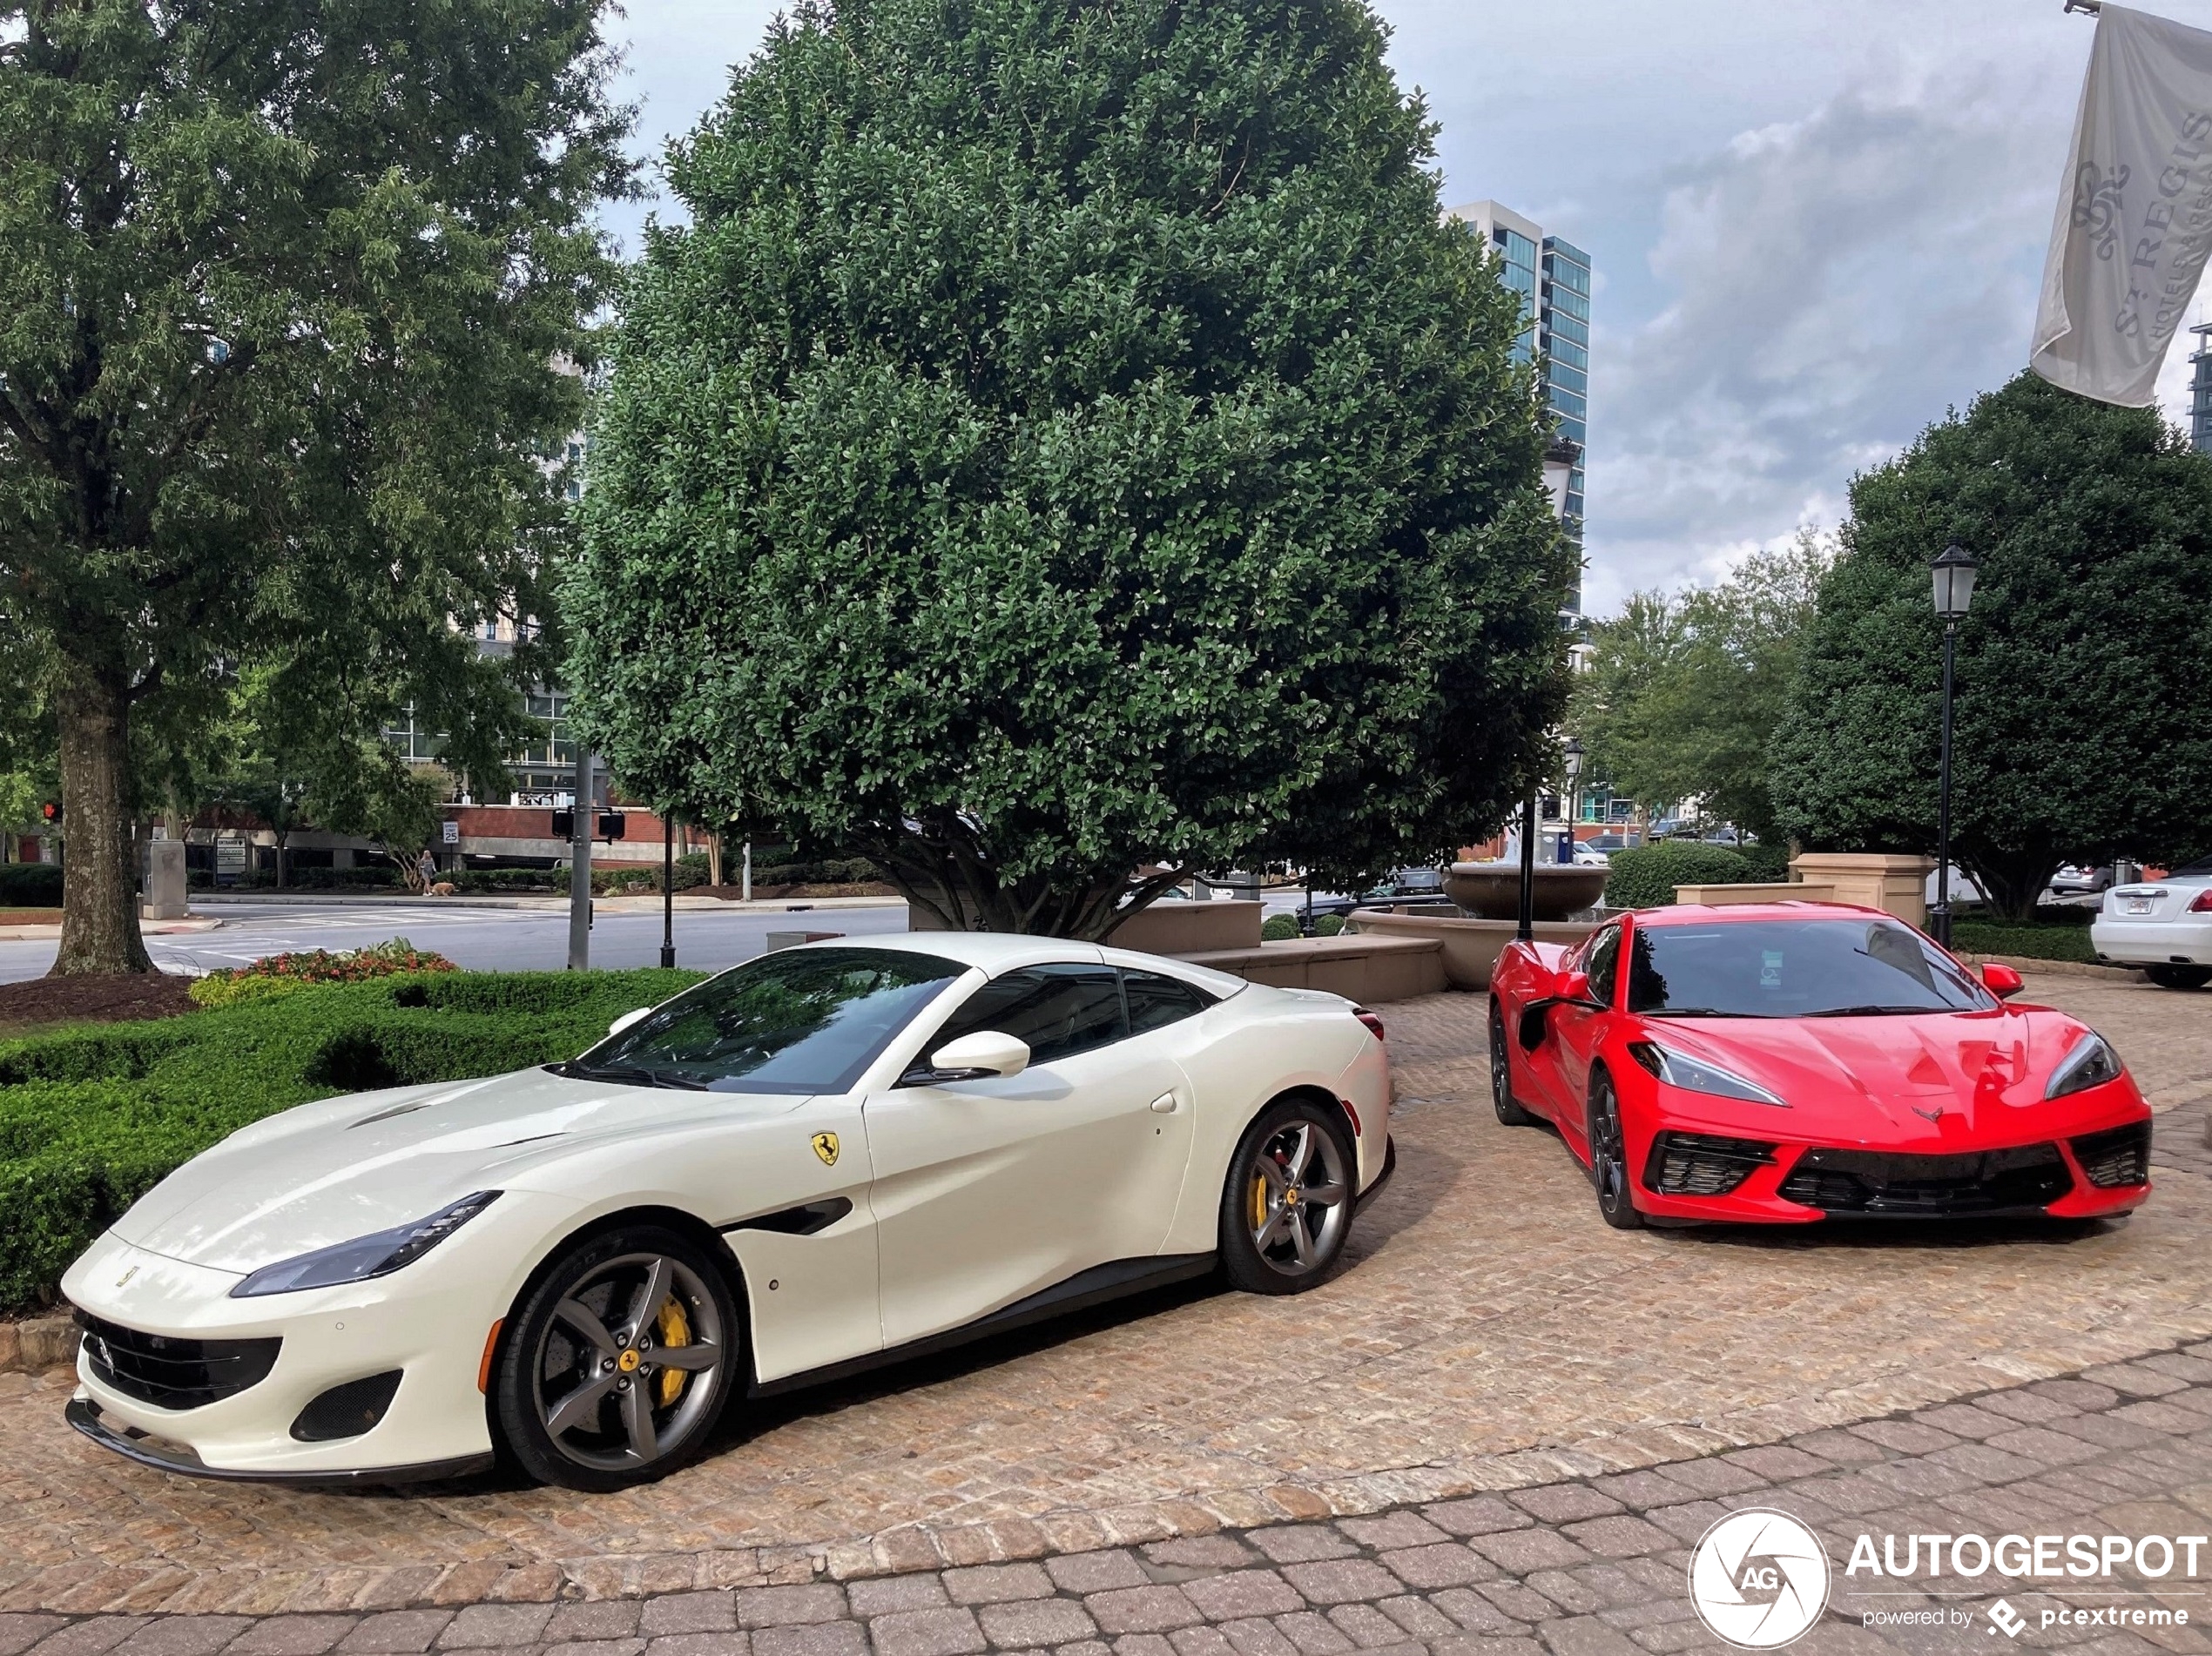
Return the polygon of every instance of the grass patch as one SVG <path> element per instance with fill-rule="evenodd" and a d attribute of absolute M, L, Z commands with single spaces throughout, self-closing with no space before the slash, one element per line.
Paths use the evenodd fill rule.
<path fill-rule="evenodd" d="M 286 1108 L 341 1093 L 490 1074 L 571 1056 L 603 1037 L 612 1017 L 673 994 L 705 974 L 648 970 L 617 973 L 397 975 L 366 982 L 305 986 L 280 998 L 206 1008 L 184 1017 L 127 1023 L 89 1024 L 0 1042 L 0 1311 L 51 1305 L 67 1264 L 143 1193 L 179 1165 L 243 1126 Z"/>

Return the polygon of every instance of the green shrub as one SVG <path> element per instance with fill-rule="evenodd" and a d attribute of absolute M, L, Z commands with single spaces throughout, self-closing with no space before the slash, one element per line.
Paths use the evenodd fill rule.
<path fill-rule="evenodd" d="M 1691 841 L 1670 840 L 1611 854 L 1604 894 L 1605 903 L 1612 908 L 1635 908 L 1669 905 L 1676 902 L 1675 888 L 1681 885 L 1748 883 L 1752 878 L 1747 860 L 1732 849 Z"/>
<path fill-rule="evenodd" d="M 2096 958 L 2087 929 L 2097 911 L 2087 908 L 2055 909 L 2031 922 L 2017 923 L 1968 913 L 1953 917 L 1952 948 L 1959 953 L 2094 964 Z"/>
<path fill-rule="evenodd" d="M 1313 930 L 1315 935 L 1320 937 L 1335 937 L 1342 932 L 1345 924 L 1345 916 L 1329 912 L 1315 919 Z"/>
<path fill-rule="evenodd" d="M 1277 913 L 1267 918 L 1262 926 L 1261 935 L 1263 941 L 1293 940 L 1301 935 L 1298 921 L 1295 916 L 1286 913 Z"/>
<path fill-rule="evenodd" d="M 186 993 L 198 1004 L 206 1007 L 231 1004 L 243 999 L 263 1000 L 273 998 L 273 992 L 260 986 L 263 983 L 316 984 L 350 982 L 406 973 L 456 972 L 455 964 L 435 952 L 417 950 L 406 939 L 397 937 L 382 943 L 344 953 L 316 950 L 266 956 L 241 967 L 212 972 L 194 982 Z"/>
<path fill-rule="evenodd" d="M 1790 878 L 1789 851 L 1787 844 L 1750 843 L 1733 848 L 1747 866 L 1749 880 L 1757 883 L 1776 883 L 1786 881 Z"/>
<path fill-rule="evenodd" d="M 614 1016 L 674 994 L 703 974 L 652 970 L 616 973 L 496 974 L 415 973 L 350 983 L 294 985 L 293 993 L 212 1007 L 183 1018 L 87 1028 L 0 1043 L 0 1309 L 51 1304 L 66 1264 L 138 1196 L 180 1163 L 252 1121 L 320 1097 L 371 1087 L 462 1079 L 570 1056 L 603 1038 Z"/>
<path fill-rule="evenodd" d="M 63 872 L 60 865 L 9 863 L 0 865 L 0 907 L 58 907 L 63 902 Z"/>

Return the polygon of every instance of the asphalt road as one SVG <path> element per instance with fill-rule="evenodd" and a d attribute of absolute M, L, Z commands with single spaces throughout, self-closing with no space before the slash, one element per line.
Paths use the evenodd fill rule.
<path fill-rule="evenodd" d="M 148 938 L 148 951 L 163 967 L 211 969 L 229 967 L 286 950 L 356 948 L 398 936 L 445 955 L 466 969 L 558 970 L 566 965 L 568 916 L 560 911 L 516 911 L 365 902 L 344 906 L 224 905 L 202 911 L 219 914 L 225 924 L 211 932 Z M 673 926 L 678 966 L 709 970 L 724 968 L 763 953 L 768 932 L 810 929 L 856 936 L 907 930 L 904 904 L 787 912 L 751 910 L 727 913 L 678 909 Z M 657 966 L 663 927 L 661 912 L 617 914 L 600 910 L 592 932 L 591 965 L 598 968 Z M 0 983 L 42 976 L 52 964 L 56 946 L 46 941 L 0 941 Z"/>

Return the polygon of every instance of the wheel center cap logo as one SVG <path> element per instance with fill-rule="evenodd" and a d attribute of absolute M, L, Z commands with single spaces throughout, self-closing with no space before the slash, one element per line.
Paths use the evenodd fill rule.
<path fill-rule="evenodd" d="M 1735 1512 L 1712 1525 L 1697 1545 L 1689 1565 L 1689 1593 L 1701 1620 L 1717 1637 L 1742 1649 L 1770 1650 L 1790 1644 L 1812 1629 L 1825 1610 L 1831 1589 L 1831 1566 L 1825 1550 L 1812 1531 L 1795 1517 L 1771 1509 L 1750 1508 Z"/>
<path fill-rule="evenodd" d="M 623 1350 L 617 1364 L 622 1372 L 629 1373 L 637 1370 L 641 1361 L 639 1354 L 635 1349 Z"/>

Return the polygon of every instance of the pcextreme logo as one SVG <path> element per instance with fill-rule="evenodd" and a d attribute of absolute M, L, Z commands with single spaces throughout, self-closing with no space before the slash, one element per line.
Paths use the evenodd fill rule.
<path fill-rule="evenodd" d="M 1689 1569 L 1689 1592 L 1694 1606 L 1708 1630 L 1734 1646 L 1769 1651 L 1792 1643 L 1811 1629 L 1826 1608 L 1831 1585 L 1830 1561 L 1820 1540 L 1808 1526 L 1785 1512 L 1749 1507 L 1718 1520 L 1703 1535 L 1693 1553 Z"/>

